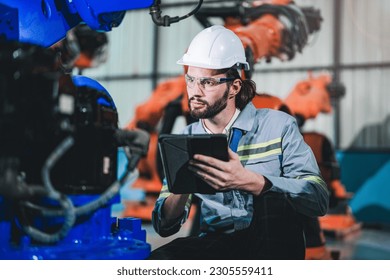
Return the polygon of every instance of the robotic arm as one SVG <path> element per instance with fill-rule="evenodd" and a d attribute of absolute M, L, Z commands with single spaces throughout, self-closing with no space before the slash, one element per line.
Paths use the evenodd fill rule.
<path fill-rule="evenodd" d="M 0 18 L 2 18 L 1 24 L 1 32 L 7 41 L 16 41 L 35 44 L 45 47 L 52 45 L 65 37 L 67 32 L 80 23 L 84 22 L 95 30 L 110 31 L 121 23 L 127 10 L 131 10 L 148 7 L 152 4 L 153 0 L 134 0 L 130 1 L 114 0 L 109 1 L 103 0 L 75 0 L 71 1 L 65 0 L 0 0 Z"/>
<path fill-rule="evenodd" d="M 110 258 L 145 258 L 151 250 L 137 221 L 116 219 L 111 216 L 111 205 L 119 200 L 119 189 L 132 174 L 140 158 L 146 155 L 149 144 L 149 135 L 139 130 L 125 131 L 118 128 L 116 107 L 108 92 L 97 81 L 81 76 L 71 76 L 64 72 L 64 68 L 56 53 L 58 47 L 46 48 L 59 42 L 74 27 L 83 21 L 94 30 L 108 31 L 121 23 L 126 10 L 150 7 L 152 0 L 119 1 L 85 0 L 0 0 L 0 86 L 0 232 L 0 258 L 20 259 L 31 258 L 45 259 Z M 80 53 L 89 53 L 73 47 L 83 46 L 69 42 L 67 55 L 61 58 L 66 66 L 73 67 Z M 117 167 L 118 146 L 125 151 L 128 164 L 124 173 L 118 180 Z M 95 251 L 83 241 L 99 244 L 101 251 L 110 252 L 110 256 Z M 138 246 L 140 250 L 128 250 Z"/>
<path fill-rule="evenodd" d="M 310 73 L 308 79 L 300 81 L 296 84 L 285 100 L 286 105 L 292 110 L 297 119 L 299 125 L 302 126 L 306 120 L 315 118 L 320 113 L 330 113 L 332 110 L 332 99 L 337 98 L 341 98 L 345 93 L 345 87 L 340 83 L 334 82 L 329 74 L 323 74 L 315 77 Z"/>

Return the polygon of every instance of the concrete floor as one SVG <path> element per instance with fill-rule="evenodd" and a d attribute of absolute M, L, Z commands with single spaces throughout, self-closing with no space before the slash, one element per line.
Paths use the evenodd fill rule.
<path fill-rule="evenodd" d="M 340 251 L 340 259 L 347 260 L 390 260 L 390 227 L 381 227 L 375 228 L 363 227 L 361 230 L 346 237 L 342 239 L 338 239 L 332 238 L 327 237 L 327 244 L 328 248 L 333 249 Z"/>

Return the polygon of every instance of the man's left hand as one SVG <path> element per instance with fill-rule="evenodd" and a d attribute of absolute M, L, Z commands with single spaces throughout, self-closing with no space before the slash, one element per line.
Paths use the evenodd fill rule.
<path fill-rule="evenodd" d="M 250 192 L 256 195 L 260 194 L 265 184 L 265 178 L 261 174 L 257 174 L 244 168 L 239 159 L 239 156 L 230 149 L 228 150 L 229 157 L 229 161 L 224 161 L 211 157 L 199 154 L 195 154 L 193 159 L 189 162 L 190 164 L 189 169 L 212 187 L 218 191 L 240 190 Z"/>

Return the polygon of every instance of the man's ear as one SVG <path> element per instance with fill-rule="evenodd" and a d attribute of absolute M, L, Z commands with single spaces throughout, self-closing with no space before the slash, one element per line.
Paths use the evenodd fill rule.
<path fill-rule="evenodd" d="M 229 93 L 229 99 L 235 98 L 235 97 L 241 89 L 242 85 L 242 82 L 238 79 L 237 79 L 232 83 Z"/>

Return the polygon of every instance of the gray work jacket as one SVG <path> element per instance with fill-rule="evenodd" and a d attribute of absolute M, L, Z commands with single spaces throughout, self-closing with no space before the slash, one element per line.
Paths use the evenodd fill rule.
<path fill-rule="evenodd" d="M 329 195 L 327 187 L 321 176 L 314 156 L 309 146 L 305 143 L 294 118 L 284 112 L 268 109 L 256 109 L 250 102 L 240 114 L 232 126 L 243 131 L 243 135 L 240 140 L 237 151 L 241 162 L 244 167 L 267 178 L 273 184 L 268 191 L 283 193 L 291 202 L 297 212 L 307 216 L 321 216 L 327 213 Z M 253 213 L 253 194 L 241 191 L 234 190 L 227 192 L 220 192 L 213 195 L 207 194 L 194 194 L 201 200 L 201 231 L 206 232 L 221 231 L 230 232 L 247 228 L 251 221 Z M 190 211 L 192 195 L 188 199 L 182 216 L 168 226 L 162 227 L 161 222 L 163 218 L 162 207 L 166 198 L 170 195 L 165 179 L 160 194 L 156 202 L 152 215 L 152 222 L 155 230 L 162 236 L 168 236 L 178 232 L 181 226 L 186 220 Z M 184 128 L 183 134 L 202 134 L 206 133 L 200 121 Z"/>

